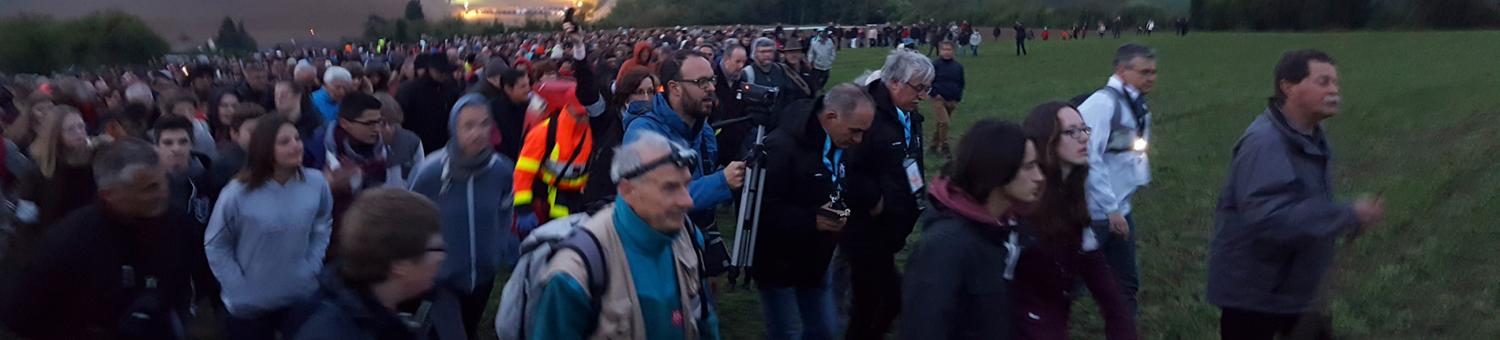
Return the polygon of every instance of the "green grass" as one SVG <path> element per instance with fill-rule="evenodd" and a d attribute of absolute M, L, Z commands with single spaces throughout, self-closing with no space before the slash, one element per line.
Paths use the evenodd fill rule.
<path fill-rule="evenodd" d="M 1292 34 L 1272 33 L 1195 33 L 1185 38 L 1163 34 L 1149 38 L 1127 35 L 1123 40 L 1031 41 L 1030 56 L 1016 57 L 1011 43 L 983 44 L 980 57 L 959 57 L 967 69 L 967 91 L 954 122 L 954 142 L 972 122 L 988 117 L 1019 121 L 1032 106 L 1051 100 L 1064 100 L 1104 84 L 1114 48 L 1127 41 L 1142 42 L 1158 49 L 1160 74 L 1157 88 L 1150 96 L 1155 121 L 1152 157 L 1154 181 L 1136 200 L 1142 277 L 1140 330 L 1143 339 L 1217 339 L 1218 309 L 1206 303 L 1203 293 L 1214 206 L 1227 169 L 1231 148 L 1245 127 L 1264 107 L 1272 85 L 1272 69 L 1282 51 L 1318 47 L 1338 59 L 1345 110 L 1326 124 L 1335 148 L 1336 187 L 1346 198 L 1361 193 L 1379 193 L 1387 199 L 1388 222 L 1341 249 L 1329 283 L 1336 332 L 1343 339 L 1499 339 L 1500 261 L 1492 261 L 1499 243 L 1500 163 L 1490 157 L 1499 151 L 1500 71 L 1495 62 L 1500 53 L 1500 32 Z M 765 337 L 755 291 L 721 287 L 718 305 L 724 339 L 757 339 Z M 832 81 L 850 81 L 865 70 L 880 68 L 886 49 L 844 50 L 832 73 Z M 1075 306 L 1074 339 L 1102 339 L 1102 322 L 1091 302 L 1084 298 Z M 719 222 L 726 233 L 732 232 L 732 215 L 726 210 Z M 927 162 L 934 171 L 942 162 L 934 158 Z"/>
<path fill-rule="evenodd" d="M 1015 57 L 1012 43 L 982 44 L 980 57 L 959 57 L 966 68 L 967 91 L 954 122 L 956 139 L 971 123 L 988 117 L 1019 121 L 1030 107 L 1051 100 L 1063 100 L 1104 84 L 1114 48 L 1127 41 L 1142 42 L 1158 49 L 1160 74 L 1156 90 L 1150 96 L 1155 122 L 1152 158 L 1154 183 L 1136 199 L 1142 279 L 1140 327 L 1143 339 L 1216 339 L 1219 311 L 1204 300 L 1205 265 L 1213 228 L 1213 208 L 1227 169 L 1231 148 L 1247 124 L 1263 110 L 1272 90 L 1272 68 L 1283 51 L 1306 48 L 1323 49 L 1338 59 L 1345 110 L 1326 123 L 1335 148 L 1336 187 L 1345 198 L 1362 193 L 1382 194 L 1387 200 L 1388 221 L 1356 241 L 1343 245 L 1329 285 L 1337 335 L 1355 339 L 1500 339 L 1500 323 L 1495 322 L 1500 302 L 1500 261 L 1491 261 L 1500 242 L 1500 208 L 1500 163 L 1490 157 L 1500 150 L 1500 124 L 1495 123 L 1500 106 L 1499 32 L 1428 32 L 1420 33 L 1339 33 L 1317 34 L 1251 33 L 1193 34 L 1185 38 L 1162 34 L 1149 38 L 1128 35 L 1120 40 L 1030 41 L 1030 56 Z M 726 340 L 763 338 L 760 311 L 753 291 L 737 290 L 720 295 L 721 327 Z M 840 53 L 831 81 L 849 81 L 865 70 L 880 68 L 886 49 L 844 50 Z M 1075 308 L 1074 338 L 1102 338 L 1102 323 L 1095 308 L 1085 299 Z M 935 170 L 941 160 L 928 162 Z"/>

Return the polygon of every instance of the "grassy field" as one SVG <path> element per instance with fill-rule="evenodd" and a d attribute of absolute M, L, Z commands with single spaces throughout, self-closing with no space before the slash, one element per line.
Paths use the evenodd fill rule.
<path fill-rule="evenodd" d="M 1263 109 L 1272 90 L 1272 69 L 1282 51 L 1306 48 L 1324 49 L 1338 60 L 1345 106 L 1342 114 L 1326 122 L 1335 147 L 1336 186 L 1346 198 L 1362 193 L 1382 194 L 1387 200 L 1388 221 L 1371 233 L 1342 247 L 1330 285 L 1335 326 L 1340 337 L 1355 339 L 1500 339 L 1500 261 L 1491 261 L 1499 245 L 1500 161 L 1490 157 L 1500 151 L 1500 124 L 1494 123 L 1500 111 L 1500 32 L 1435 32 L 1431 33 L 1213 34 L 1195 33 L 1185 38 L 1162 34 L 1148 38 L 1128 35 L 1120 40 L 1031 41 L 1029 57 L 1017 57 L 1008 42 L 982 44 L 980 57 L 959 57 L 966 68 L 968 87 L 955 122 L 957 134 L 982 117 L 1019 120 L 1031 106 L 1050 100 L 1062 100 L 1104 84 L 1114 48 L 1127 41 L 1142 42 L 1158 49 L 1160 73 L 1157 89 L 1150 96 L 1154 115 L 1153 184 L 1136 199 L 1142 278 L 1140 327 L 1144 339 L 1216 339 L 1219 310 L 1206 302 L 1203 293 L 1214 205 L 1229 162 L 1230 150 L 1245 126 Z M 754 339 L 764 337 L 754 291 L 738 290 L 724 293 L 720 298 L 721 326 L 725 339 Z M 879 68 L 884 49 L 845 50 L 841 53 L 832 75 L 833 81 L 848 81 L 864 70 Z M 1076 309 L 1074 338 L 1101 338 L 1102 321 L 1086 299 Z"/>

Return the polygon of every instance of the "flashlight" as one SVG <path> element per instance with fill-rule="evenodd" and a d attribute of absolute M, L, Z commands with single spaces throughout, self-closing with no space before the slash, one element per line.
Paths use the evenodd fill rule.
<path fill-rule="evenodd" d="M 1142 152 L 1146 151 L 1148 144 L 1146 140 L 1142 138 L 1136 138 L 1132 145 L 1132 151 Z"/>

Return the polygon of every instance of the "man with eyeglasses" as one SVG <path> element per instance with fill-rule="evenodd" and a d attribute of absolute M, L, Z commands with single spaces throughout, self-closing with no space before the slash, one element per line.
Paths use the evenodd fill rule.
<path fill-rule="evenodd" d="M 696 228 L 689 228 L 686 215 L 695 205 L 689 190 L 699 157 L 690 149 L 655 132 L 644 131 L 615 152 L 610 173 L 619 193 L 614 203 L 589 218 L 580 228 L 594 236 L 608 276 L 608 289 L 588 292 L 581 283 L 589 282 L 587 264 L 575 248 L 563 248 L 554 253 L 544 272 L 545 287 L 527 325 L 528 339 L 575 339 L 598 338 L 643 339 L 719 339 L 718 320 L 713 308 L 700 254 L 705 240 Z"/>
<path fill-rule="evenodd" d="M 763 37 L 754 40 L 752 54 L 753 63 L 745 67 L 742 73 L 745 82 L 779 89 L 776 101 L 769 108 L 763 107 L 756 108 L 748 107 L 752 114 L 758 114 L 769 115 L 772 119 L 761 122 L 773 128 L 778 119 L 774 118 L 781 113 L 783 108 L 790 103 L 798 99 L 811 98 L 815 90 L 808 85 L 799 74 L 791 70 L 790 66 L 783 62 L 779 61 L 776 41 L 770 38 Z"/>
<path fill-rule="evenodd" d="M 1131 199 L 1136 190 L 1149 184 L 1150 177 L 1147 148 L 1150 137 L 1150 114 L 1145 97 L 1155 87 L 1157 66 L 1155 51 L 1143 45 L 1131 43 L 1119 47 L 1113 62 L 1114 70 L 1105 87 L 1096 90 L 1077 105 L 1086 125 L 1093 130 L 1088 147 L 1089 175 L 1086 184 L 1086 194 L 1094 232 L 1109 263 L 1123 289 L 1133 314 L 1137 311 L 1136 294 L 1139 288 L 1135 230 Z"/>
<path fill-rule="evenodd" d="M 860 81 L 875 104 L 875 117 L 861 144 L 848 150 L 845 161 L 847 168 L 846 200 L 852 213 L 842 233 L 834 271 L 848 267 L 852 295 L 846 339 L 883 338 L 900 310 L 900 276 L 895 267 L 894 256 L 905 247 L 907 238 L 922 210 L 921 196 L 925 187 L 925 168 L 922 127 L 924 117 L 917 111 L 919 102 L 927 98 L 936 72 L 929 58 L 915 51 L 897 49 L 889 54 L 882 69 Z M 836 279 L 834 296 L 842 296 L 842 288 Z"/>
<path fill-rule="evenodd" d="M 717 103 L 715 77 L 711 66 L 706 58 L 689 51 L 678 51 L 659 65 L 660 78 L 665 85 L 663 93 L 655 95 L 652 111 L 645 114 L 627 116 L 625 123 L 627 127 L 623 141 L 628 144 L 644 133 L 656 133 L 696 151 L 695 167 L 690 169 L 693 179 L 689 189 L 694 203 L 690 214 L 695 224 L 714 231 L 715 206 L 733 200 L 733 192 L 740 189 L 744 181 L 746 170 L 745 163 L 741 161 L 731 162 L 721 171 L 714 165 L 719 149 L 713 129 L 707 122 L 708 117 Z M 727 258 L 727 253 L 720 244 L 717 248 L 708 250 L 711 260 Z M 717 274 L 719 263 L 715 263 L 713 274 Z M 710 238 L 717 237 L 717 233 L 711 233 Z"/>
<path fill-rule="evenodd" d="M 354 91 L 346 96 L 340 106 L 339 117 L 335 124 L 329 124 L 314 135 L 313 143 L 304 143 L 304 166 L 324 171 L 334 198 L 334 215 L 336 220 L 356 194 L 365 189 L 408 183 L 403 177 L 400 164 L 388 161 L 389 147 L 381 137 L 380 128 L 386 123 L 382 114 L 380 101 L 371 95 Z"/>

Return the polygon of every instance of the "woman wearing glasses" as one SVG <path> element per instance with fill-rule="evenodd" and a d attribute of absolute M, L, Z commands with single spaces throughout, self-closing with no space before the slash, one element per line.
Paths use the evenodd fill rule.
<path fill-rule="evenodd" d="M 288 335 L 287 312 L 292 303 L 309 295 L 317 288 L 317 274 L 321 271 L 326 250 L 330 243 L 333 197 L 321 171 L 302 167 L 303 147 L 295 126 L 283 116 L 260 118 L 251 136 L 246 169 L 223 189 L 206 230 L 205 251 L 212 271 L 222 286 L 221 297 L 229 313 L 225 328 L 230 339 L 274 339 L 277 332 Z"/>
<path fill-rule="evenodd" d="M 1023 125 L 1026 135 L 1037 146 L 1039 166 L 1046 179 L 1041 199 L 1025 213 L 1021 239 L 1025 249 L 1016 266 L 1012 289 L 1015 305 L 1013 311 L 1020 339 L 1068 339 L 1067 327 L 1077 282 L 1082 279 L 1104 316 L 1107 339 L 1137 339 L 1135 323 L 1102 253 L 1089 225 L 1089 217 L 1085 199 L 1085 183 L 1088 177 L 1087 147 L 1091 132 L 1074 106 L 1061 102 L 1050 102 L 1034 107 Z"/>

